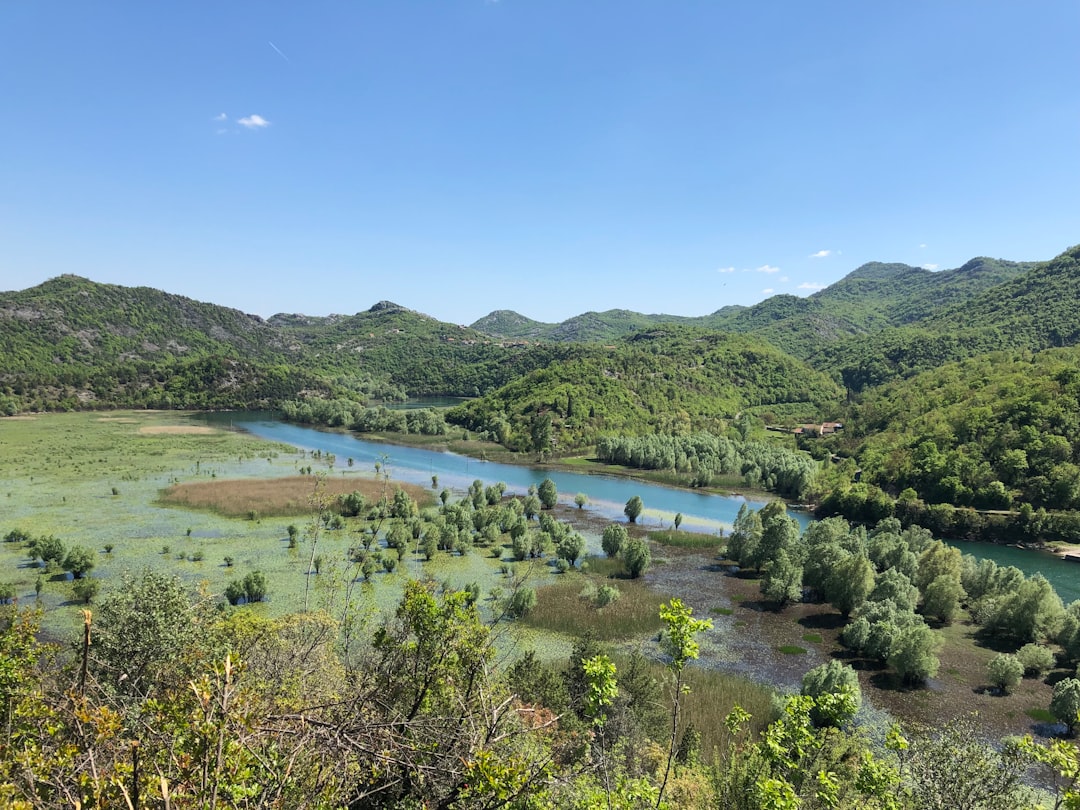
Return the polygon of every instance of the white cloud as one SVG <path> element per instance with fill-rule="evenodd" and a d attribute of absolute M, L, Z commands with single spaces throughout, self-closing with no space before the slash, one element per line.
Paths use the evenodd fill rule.
<path fill-rule="evenodd" d="M 223 112 L 213 117 L 215 118 L 211 119 L 215 121 L 222 122 L 228 120 L 228 117 L 226 113 Z"/>
<path fill-rule="evenodd" d="M 223 135 L 228 134 L 229 130 L 224 128 L 220 128 L 216 130 L 216 134 L 219 135 Z"/>
<path fill-rule="evenodd" d="M 238 119 L 237 123 L 242 126 L 249 129 L 256 129 L 268 127 L 271 123 L 258 114 L 254 114 L 252 115 Z"/>
<path fill-rule="evenodd" d="M 918 246 L 921 248 L 925 249 L 927 246 L 927 244 L 926 243 L 922 243 Z"/>
<path fill-rule="evenodd" d="M 717 273 L 731 273 L 735 272 L 735 268 L 732 266 L 728 266 L 730 267 L 725 267 L 717 268 Z"/>
<path fill-rule="evenodd" d="M 832 251 L 828 249 L 822 249 L 810 255 L 810 258 L 825 258 L 831 255 Z"/>
<path fill-rule="evenodd" d="M 928 263 L 921 265 L 922 269 L 926 270 L 933 271 L 938 269 L 939 265 L 935 263 Z"/>
<path fill-rule="evenodd" d="M 774 293 L 774 289 L 772 288 L 766 288 L 762 290 L 762 294 L 766 295 L 770 295 Z"/>
<path fill-rule="evenodd" d="M 824 289 L 826 285 L 810 282 L 804 282 L 798 286 L 798 289 L 811 290 L 819 290 Z"/>
<path fill-rule="evenodd" d="M 788 283 L 790 279 L 789 278 L 788 276 L 783 276 L 778 279 L 782 283 Z"/>
<path fill-rule="evenodd" d="M 766 264 L 755 268 L 755 272 L 759 272 L 769 274 L 779 272 L 780 268 Z"/>

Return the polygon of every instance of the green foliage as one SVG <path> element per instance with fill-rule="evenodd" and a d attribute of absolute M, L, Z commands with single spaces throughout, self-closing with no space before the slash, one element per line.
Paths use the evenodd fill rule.
<path fill-rule="evenodd" d="M 628 539 L 628 534 L 626 528 L 620 524 L 608 524 L 604 529 L 602 535 L 602 548 L 607 557 L 611 558 L 619 556 Z"/>
<path fill-rule="evenodd" d="M 83 578 L 88 572 L 94 568 L 96 561 L 96 556 L 93 550 L 82 546 L 73 546 L 68 551 L 62 564 L 64 570 L 68 571 L 77 579 Z"/>
<path fill-rule="evenodd" d="M 522 618 L 526 616 L 536 607 L 537 601 L 537 594 L 534 588 L 521 586 L 515 589 L 507 603 L 506 610 L 507 614 L 515 618 Z"/>
<path fill-rule="evenodd" d="M 936 654 L 942 643 L 940 637 L 925 625 L 914 624 L 901 630 L 890 646 L 887 661 L 889 665 L 905 683 L 918 683 L 935 676 L 940 664 Z"/>
<path fill-rule="evenodd" d="M 1017 652 L 1016 657 L 1023 667 L 1024 674 L 1039 676 L 1053 668 L 1055 660 L 1054 651 L 1040 644 L 1029 643 L 1022 646 Z"/>
<path fill-rule="evenodd" d="M 551 509 L 557 504 L 558 498 L 556 484 L 549 478 L 545 478 L 538 487 L 537 494 L 541 504 L 544 509 Z"/>
<path fill-rule="evenodd" d="M 1066 725 L 1069 735 L 1073 734 L 1080 711 L 1080 681 L 1076 678 L 1066 678 L 1055 684 L 1053 690 L 1049 708 L 1051 712 L 1058 720 Z"/>
<path fill-rule="evenodd" d="M 845 694 L 850 699 L 826 704 L 818 703 L 811 709 L 811 718 L 816 726 L 842 726 L 852 719 L 861 705 L 862 697 L 857 674 L 853 668 L 833 658 L 827 663 L 814 668 L 805 673 L 802 679 L 801 695 L 818 698 L 826 694 Z"/>
<path fill-rule="evenodd" d="M 1025 667 L 1017 656 L 1008 654 L 998 654 L 987 663 L 987 676 L 991 684 L 1007 694 L 1019 684 L 1023 678 Z"/>
<path fill-rule="evenodd" d="M 628 540 L 622 551 L 622 560 L 628 575 L 632 578 L 637 578 L 643 575 L 651 563 L 651 553 L 647 540 L 635 537 Z"/>
<path fill-rule="evenodd" d="M 637 519 L 641 514 L 644 507 L 641 497 L 634 494 L 626 503 L 623 510 L 630 523 L 635 523 Z"/>

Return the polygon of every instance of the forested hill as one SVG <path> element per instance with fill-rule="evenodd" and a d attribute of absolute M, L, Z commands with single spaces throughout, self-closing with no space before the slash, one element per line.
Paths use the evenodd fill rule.
<path fill-rule="evenodd" d="M 569 356 L 579 349 L 573 346 L 539 345 L 532 341 L 499 341 L 467 327 L 446 323 L 385 300 L 359 314 L 318 318 L 295 315 L 275 315 L 268 322 L 279 330 L 290 349 L 309 366 L 334 375 L 362 373 L 387 380 L 394 386 L 411 395 L 436 394 L 475 396 L 498 387 L 523 374 L 557 359 Z"/>
<path fill-rule="evenodd" d="M 857 391 L 939 366 L 944 363 L 999 350 L 1039 351 L 1047 348 L 1076 345 L 1080 340 L 1080 313 L 1075 305 L 1080 298 L 1080 245 L 1047 262 L 1029 266 L 1022 274 L 997 284 L 961 301 L 936 309 L 911 325 L 885 329 L 874 334 L 844 341 L 834 346 L 823 348 L 809 359 L 815 367 L 833 369 L 848 388 Z M 908 308 L 918 310 L 918 304 Z"/>
<path fill-rule="evenodd" d="M 542 323 L 505 309 L 494 312 L 472 324 L 474 329 L 494 337 L 586 342 L 609 342 L 632 333 L 672 322 L 718 330 L 753 334 L 804 360 L 827 346 L 855 335 L 862 335 L 924 319 L 952 303 L 962 302 L 1000 283 L 1017 278 L 1035 264 L 976 257 L 959 268 L 934 272 L 904 264 L 866 263 L 827 288 L 806 298 L 781 294 L 749 307 L 726 306 L 705 317 L 686 317 L 658 314 L 649 315 L 623 310 L 585 313 L 558 324 Z"/>
<path fill-rule="evenodd" d="M 477 400 L 455 408 L 447 419 L 490 435 L 511 449 L 541 448 L 552 442 L 558 451 L 592 445 L 601 434 L 684 433 L 695 430 L 722 432 L 740 413 L 748 410 L 816 420 L 838 406 L 842 392 L 830 378 L 753 337 L 716 333 L 698 328 L 667 325 L 626 337 L 614 345 L 583 347 L 575 356 L 538 369 Z"/>
<path fill-rule="evenodd" d="M 286 354 L 279 333 L 257 316 L 145 287 L 132 288 L 93 282 L 77 276 L 65 275 L 24 291 L 0 293 L 0 349 L 4 357 L 4 372 L 35 370 L 49 364 L 96 366 L 124 360 L 156 360 L 211 352 L 255 360 L 280 360 Z"/>

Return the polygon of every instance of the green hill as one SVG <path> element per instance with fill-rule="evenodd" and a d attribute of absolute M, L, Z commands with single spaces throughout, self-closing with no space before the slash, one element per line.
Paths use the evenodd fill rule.
<path fill-rule="evenodd" d="M 825 375 L 815 371 L 765 343 L 752 337 L 722 334 L 697 328 L 668 325 L 631 335 L 611 347 L 587 346 L 571 357 L 534 370 L 494 392 L 450 411 L 448 420 L 489 435 L 514 450 L 544 445 L 536 433 L 549 430 L 557 451 L 589 446 L 602 434 L 684 433 L 695 430 L 722 432 L 741 411 L 750 410 L 815 419 L 836 406 L 842 391 Z"/>
<path fill-rule="evenodd" d="M 833 369 L 849 389 L 856 391 L 968 357 L 999 350 L 1039 351 L 1046 348 L 1075 345 L 1080 339 L 1080 316 L 1074 304 L 1080 297 L 1080 245 L 1045 263 L 1004 268 L 1008 272 L 1021 268 L 1023 272 L 949 306 L 937 308 L 909 326 L 884 329 L 872 335 L 847 340 L 812 355 L 810 361 L 816 368 Z M 997 278 L 998 267 L 968 264 L 967 275 L 960 277 L 974 287 Z M 907 305 L 907 312 L 919 311 L 920 303 Z"/>

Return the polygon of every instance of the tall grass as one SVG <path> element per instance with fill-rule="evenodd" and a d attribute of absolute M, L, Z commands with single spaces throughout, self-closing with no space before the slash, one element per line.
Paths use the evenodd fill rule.
<path fill-rule="evenodd" d="M 401 487 L 422 506 L 431 500 L 429 490 L 413 484 L 388 483 L 367 478 L 319 478 L 312 476 L 291 476 L 282 478 L 248 479 L 184 483 L 171 486 L 162 493 L 159 502 L 166 505 L 209 510 L 228 517 L 248 517 L 254 514 L 263 517 L 285 517 L 310 513 L 317 483 L 322 494 L 332 497 L 359 491 L 369 503 L 376 501 L 384 495 L 391 496 L 396 488 Z"/>
<path fill-rule="evenodd" d="M 724 544 L 723 538 L 713 535 L 672 530 L 665 530 L 661 531 L 653 531 L 648 534 L 649 539 L 662 545 L 682 548 L 693 549 L 719 550 Z"/>
<path fill-rule="evenodd" d="M 646 637 L 659 631 L 662 625 L 659 615 L 659 606 L 668 598 L 652 590 L 640 580 L 615 580 L 589 575 L 567 574 L 560 577 L 558 582 L 537 588 L 537 605 L 525 618 L 526 623 L 536 628 L 576 637 L 591 633 L 602 642 L 636 637 Z M 595 589 L 605 584 L 616 586 L 622 594 L 618 599 L 602 608 L 595 607 L 592 597 Z"/>

